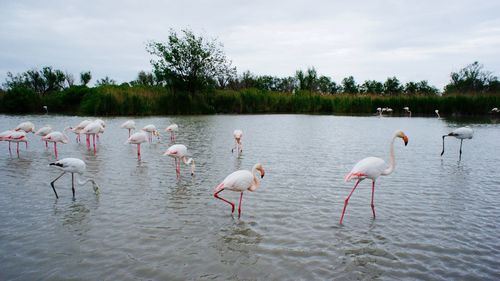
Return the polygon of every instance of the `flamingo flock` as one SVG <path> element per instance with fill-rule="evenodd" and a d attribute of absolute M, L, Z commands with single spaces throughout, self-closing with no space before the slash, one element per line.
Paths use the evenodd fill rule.
<path fill-rule="evenodd" d="M 67 173 L 71 173 L 73 199 L 75 195 L 75 174 L 82 176 L 86 169 L 86 165 L 83 160 L 76 158 L 64 158 L 58 161 L 57 143 L 68 144 L 70 139 L 62 132 L 56 131 L 48 124 L 36 131 L 33 122 L 23 122 L 14 128 L 0 133 L 0 141 L 5 141 L 9 143 L 9 153 L 11 154 L 11 143 L 16 143 L 16 151 L 19 158 L 19 143 L 24 142 L 27 148 L 28 139 L 27 134 L 31 133 L 41 137 L 47 149 L 49 142 L 53 143 L 55 161 L 48 165 L 58 169 L 63 172 L 50 183 L 56 197 L 59 198 L 54 185 L 57 180 Z M 387 176 L 393 173 L 396 165 L 394 147 L 396 139 L 402 139 L 406 147 L 408 143 L 408 136 L 403 132 L 399 130 L 394 133 L 389 148 L 389 163 L 380 158 L 374 157 L 367 157 L 358 162 L 345 177 L 345 182 L 355 180 L 353 188 L 345 199 L 339 223 L 342 225 L 348 204 L 351 197 L 361 181 L 368 179 L 372 180 L 371 207 L 374 220 L 376 216 L 374 201 L 375 185 L 377 179 L 381 176 Z M 249 170 L 240 170 L 232 172 L 214 188 L 213 197 L 231 205 L 231 214 L 235 213 L 235 204 L 219 195 L 225 190 L 240 193 L 238 205 L 238 217 L 241 217 L 243 195 L 245 191 L 254 192 L 260 187 L 260 181 L 265 175 L 263 164 L 257 163 Z M 181 164 L 191 167 L 191 176 L 195 175 L 195 160 L 189 156 L 187 145 L 175 143 L 179 128 L 178 124 L 171 124 L 165 128 L 165 132 L 170 133 L 170 145 L 163 154 L 174 159 L 177 180 L 181 178 Z M 89 151 L 92 143 L 94 156 L 97 150 L 96 145 L 100 134 L 104 133 L 106 124 L 102 119 L 91 120 L 87 118 L 74 127 L 66 127 L 64 131 L 69 130 L 76 134 L 76 143 L 80 142 L 80 134 L 86 135 L 86 145 Z M 143 127 L 139 131 L 132 133 L 136 128 L 135 120 L 128 120 L 119 127 L 128 130 L 128 137 L 125 143 L 137 145 L 137 158 L 141 162 L 141 143 L 152 143 L 155 135 L 160 142 L 160 134 L 155 125 L 149 124 Z M 445 137 L 453 137 L 460 140 L 459 160 L 461 160 L 463 139 L 472 139 L 474 132 L 470 127 L 462 127 L 442 136 L 443 145 L 441 156 L 445 153 Z M 243 150 L 242 139 L 243 131 L 238 129 L 233 131 L 234 146 L 231 150 L 239 155 Z M 94 179 L 90 178 L 84 181 L 77 181 L 81 186 L 91 181 L 95 193 L 99 194 L 99 187 Z M 380 117 L 383 112 L 391 112 L 390 108 L 377 108 L 377 113 Z M 411 110 L 407 107 L 403 108 L 411 118 Z M 438 109 L 434 112 L 439 116 Z"/>

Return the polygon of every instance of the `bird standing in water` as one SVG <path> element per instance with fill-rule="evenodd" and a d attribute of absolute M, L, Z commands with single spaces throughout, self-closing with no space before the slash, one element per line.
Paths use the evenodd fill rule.
<path fill-rule="evenodd" d="M 61 174 L 50 183 L 53 190 L 55 194 L 56 198 L 59 198 L 57 193 L 55 189 L 54 183 L 66 173 L 71 173 L 72 179 L 72 188 L 73 198 L 75 198 L 74 178 L 75 174 L 83 175 L 86 169 L 86 165 L 85 162 L 77 158 L 64 158 L 48 165 L 53 166 L 63 171 Z M 99 193 L 99 186 L 93 178 L 89 178 L 83 181 L 77 180 L 78 185 L 83 185 L 89 182 L 92 182 L 94 192 L 97 194 Z"/>

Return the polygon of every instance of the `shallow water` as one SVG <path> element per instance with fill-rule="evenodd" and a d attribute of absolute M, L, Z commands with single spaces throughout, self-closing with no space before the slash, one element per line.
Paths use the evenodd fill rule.
<path fill-rule="evenodd" d="M 197 164 L 196 177 L 191 177 L 187 166 L 181 166 L 181 180 L 176 179 L 173 160 L 161 154 L 168 148 L 168 135 L 162 131 L 162 142 L 142 146 L 142 161 L 137 162 L 135 145 L 124 145 L 128 133 L 118 126 L 128 118 L 106 118 L 107 126 L 95 156 L 82 144 L 75 143 L 73 134 L 68 145 L 58 145 L 59 157 L 79 157 L 87 162 L 87 176 L 93 176 L 101 186 L 101 194 L 96 196 L 89 185 L 76 187 L 76 201 L 71 196 L 71 177 L 66 175 L 55 183 L 60 197 L 56 199 L 49 184 L 60 172 L 47 165 L 55 160 L 52 149 L 47 150 L 38 138 L 30 134 L 29 148 L 20 147 L 21 156 L 9 156 L 6 143 L 0 141 L 0 280 L 123 280 L 132 279 L 181 280 L 192 279 L 247 280 L 402 279 L 449 280 L 500 280 L 500 232 L 499 125 L 430 118 L 391 118 L 290 115 L 232 116 L 211 116 L 134 118 L 138 126 L 153 124 L 162 129 L 172 122 L 179 124 L 177 143 L 184 143 Z M 401 129 L 411 138 L 407 147 L 397 139 L 395 147 L 397 165 L 394 174 L 377 180 L 375 196 L 376 219 L 372 219 L 370 204 L 371 181 L 362 182 L 350 200 L 342 227 L 339 223 L 345 196 L 351 191 L 353 182 L 345 183 L 343 178 L 357 161 L 367 156 L 388 157 L 389 141 L 396 129 Z M 261 162 L 267 171 L 258 190 L 244 195 L 241 219 L 230 214 L 230 206 L 212 196 L 213 188 L 227 175 L 237 169 L 250 169 L 255 162 Z M 48 123 L 59 130 L 78 123 L 84 118 L 67 116 L 0 116 L 0 131 L 11 128 L 22 121 L 31 120 L 38 128 Z M 462 160 L 458 161 L 459 140 L 448 138 L 445 156 L 440 157 L 442 135 L 466 123 L 475 130 L 474 139 L 464 141 Z M 243 129 L 244 152 L 238 157 L 232 154 L 232 130 Z M 236 203 L 240 194 L 224 191 L 222 196 Z"/>

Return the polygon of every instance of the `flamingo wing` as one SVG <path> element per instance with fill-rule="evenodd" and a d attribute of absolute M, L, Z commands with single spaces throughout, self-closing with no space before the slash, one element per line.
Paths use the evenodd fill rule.
<path fill-rule="evenodd" d="M 248 189 L 252 185 L 253 179 L 254 178 L 251 172 L 247 170 L 240 170 L 232 173 L 226 177 L 222 183 L 224 188 L 230 190 L 235 191 L 242 192 Z"/>
<path fill-rule="evenodd" d="M 346 174 L 345 181 L 349 181 L 353 178 L 358 179 L 363 179 L 367 178 L 374 179 L 381 175 L 384 170 L 388 167 L 386 163 L 383 159 L 375 157 L 367 157 L 358 162 L 352 169 L 349 174 Z"/>

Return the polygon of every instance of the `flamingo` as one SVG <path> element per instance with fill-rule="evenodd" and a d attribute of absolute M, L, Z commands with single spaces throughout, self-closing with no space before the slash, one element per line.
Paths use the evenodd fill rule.
<path fill-rule="evenodd" d="M 10 151 L 10 142 L 16 142 L 17 147 L 16 148 L 18 158 L 19 156 L 19 144 L 20 142 L 24 142 L 26 144 L 26 148 L 27 148 L 27 144 L 28 138 L 27 140 L 26 132 L 22 130 L 18 131 L 11 131 L 11 133 L 10 134 L 5 136 L 4 139 L 5 141 L 9 141 L 9 153 Z"/>
<path fill-rule="evenodd" d="M 72 179 L 72 188 L 73 198 L 75 198 L 74 179 L 74 173 L 81 175 L 86 171 L 86 166 L 85 162 L 77 158 L 64 158 L 48 165 L 53 166 L 63 171 L 63 173 L 56 178 L 50 183 L 55 194 L 56 198 L 59 198 L 57 193 L 55 189 L 54 183 L 66 173 L 71 173 Z M 93 189 L 96 195 L 99 194 L 99 186 L 92 177 L 87 179 L 83 181 L 77 180 L 78 185 L 84 185 L 89 182 L 91 182 L 93 186 Z"/>
<path fill-rule="evenodd" d="M 67 144 L 69 141 L 68 137 L 63 133 L 58 131 L 54 131 L 41 138 L 45 141 L 48 142 L 52 142 L 54 146 L 54 150 L 56 159 L 58 159 L 57 144 L 57 142 L 64 143 L 62 144 Z"/>
<path fill-rule="evenodd" d="M 441 157 L 444 153 L 444 143 L 445 137 L 452 136 L 456 138 L 461 140 L 459 154 L 459 160 L 461 160 L 462 148 L 462 144 L 464 139 L 472 139 L 473 135 L 473 131 L 470 127 L 466 126 L 467 127 L 462 127 L 454 130 L 450 133 L 442 136 L 443 142 L 443 149 L 441 153 Z"/>
<path fill-rule="evenodd" d="M 131 130 L 134 130 L 136 128 L 135 121 L 133 120 L 128 120 L 126 121 L 122 124 L 121 124 L 120 128 L 127 129 L 128 129 L 129 139 L 131 135 Z"/>
<path fill-rule="evenodd" d="M 142 130 L 148 132 L 149 134 L 148 140 L 151 144 L 153 136 L 154 135 L 158 136 L 158 140 L 159 138 L 159 133 L 155 126 L 156 125 L 150 124 L 142 128 Z"/>
<path fill-rule="evenodd" d="M 48 113 L 48 108 L 45 104 L 43 107 L 43 108 L 46 112 L 47 115 Z"/>
<path fill-rule="evenodd" d="M 396 131 L 392 139 L 390 146 L 390 161 L 388 166 L 383 159 L 375 157 L 368 157 L 363 159 L 356 164 L 352 169 L 349 174 L 346 175 L 345 180 L 346 182 L 352 179 L 357 179 L 356 183 L 348 196 L 345 200 L 341 218 L 339 223 L 342 224 L 343 219 L 348 202 L 351 196 L 358 185 L 361 181 L 367 178 L 372 179 L 372 188 L 371 205 L 373 216 L 375 219 L 374 198 L 374 193 L 375 183 L 376 179 L 380 176 L 385 176 L 389 175 L 394 171 L 395 167 L 394 144 L 395 138 L 402 138 L 406 147 L 408 141 L 408 137 L 401 131 Z"/>
<path fill-rule="evenodd" d="M 148 136 L 147 132 L 143 131 L 139 131 L 131 135 L 125 143 L 126 144 L 137 144 L 137 151 L 138 159 L 140 162 L 141 158 L 140 147 L 141 143 L 147 142 L 148 140 Z"/>
<path fill-rule="evenodd" d="M 86 134 L 87 148 L 90 149 L 90 137 L 92 136 L 93 145 L 94 155 L 96 155 L 96 134 L 97 134 L 103 130 L 103 128 L 100 122 L 96 121 L 89 123 L 82 131 L 81 129 L 81 133 Z"/>
<path fill-rule="evenodd" d="M 379 107 L 376 109 L 377 113 L 376 114 L 380 117 L 382 117 L 382 108 Z"/>
<path fill-rule="evenodd" d="M 436 109 L 435 112 L 437 116 L 437 118 L 440 118 L 439 110 Z"/>
<path fill-rule="evenodd" d="M 106 127 L 106 123 L 101 119 L 97 119 L 95 120 L 94 121 L 94 122 L 99 124 L 101 127 L 99 131 L 96 135 L 97 140 L 98 142 L 100 141 L 100 137 L 99 135 L 104 133 L 105 127 Z"/>
<path fill-rule="evenodd" d="M 37 131 L 36 130 L 35 135 L 38 135 L 42 137 L 42 138 L 48 134 L 53 131 L 52 127 L 48 125 L 45 126 L 41 128 Z M 48 145 L 47 140 L 46 142 L 45 140 L 46 147 L 47 149 Z"/>
<path fill-rule="evenodd" d="M 234 130 L 233 134 L 235 141 L 235 147 L 231 150 L 233 153 L 236 148 L 238 154 L 242 152 L 242 146 L 243 146 L 241 141 L 242 135 L 243 134 L 242 130 Z"/>
<path fill-rule="evenodd" d="M 79 143 L 80 141 L 80 134 L 83 129 L 89 124 L 93 122 L 92 121 L 88 119 L 81 121 L 77 126 L 73 127 L 66 127 L 65 130 L 70 130 L 74 133 L 76 134 L 76 142 Z"/>
<path fill-rule="evenodd" d="M 499 113 L 500 111 L 497 107 L 493 108 L 492 109 L 490 112 L 491 113 Z"/>
<path fill-rule="evenodd" d="M 19 131 L 21 130 L 27 133 L 35 133 L 35 127 L 33 123 L 28 121 L 29 122 L 23 122 L 16 126 L 15 131 Z"/>
<path fill-rule="evenodd" d="M 191 158 L 187 159 L 186 154 L 187 156 L 187 148 L 185 145 L 181 144 L 176 144 L 171 146 L 170 146 L 164 154 L 165 156 L 169 156 L 175 159 L 176 170 L 176 174 L 177 178 L 180 178 L 180 166 L 181 160 L 183 161 L 185 165 L 187 165 L 191 164 L 191 175 L 194 176 L 195 166 L 195 161 Z"/>
<path fill-rule="evenodd" d="M 409 107 L 404 107 L 403 110 L 405 110 L 408 114 L 409 112 L 409 117 L 411 117 L 412 113 L 409 109 Z"/>
<path fill-rule="evenodd" d="M 221 192 L 226 189 L 231 191 L 240 192 L 240 196 L 238 208 L 238 218 L 241 214 L 241 207 L 243 192 L 247 190 L 251 192 L 255 191 L 260 186 L 260 182 L 255 175 L 258 171 L 260 173 L 260 177 L 263 178 L 265 174 L 264 169 L 260 163 L 258 163 L 253 166 L 252 171 L 244 170 L 239 170 L 232 173 L 225 178 L 214 190 L 214 197 L 223 201 L 231 205 L 232 209 L 232 213 L 234 213 L 235 205 L 231 202 L 217 195 Z"/>
<path fill-rule="evenodd" d="M 7 130 L 0 133 L 0 141 L 8 141 L 9 145 L 9 152 L 10 156 L 12 154 L 11 151 L 11 141 L 7 138 L 15 131 L 11 130 Z"/>
<path fill-rule="evenodd" d="M 171 135 L 170 140 L 173 142 L 175 142 L 176 137 L 175 136 L 175 132 L 178 131 L 178 125 L 174 123 L 174 124 L 169 125 L 165 130 L 166 132 L 170 132 Z"/>

